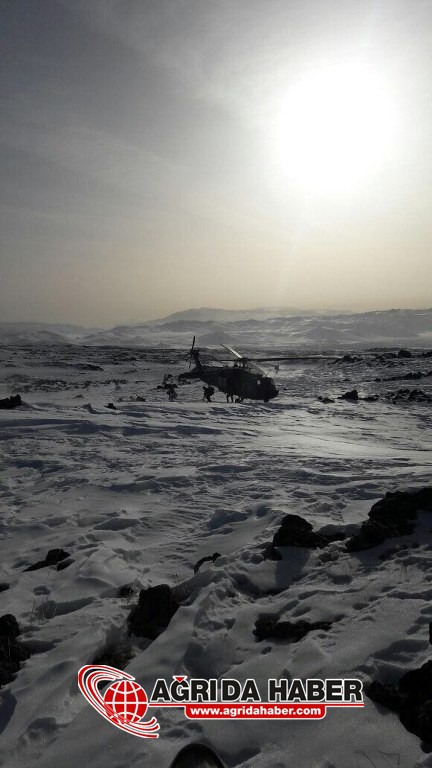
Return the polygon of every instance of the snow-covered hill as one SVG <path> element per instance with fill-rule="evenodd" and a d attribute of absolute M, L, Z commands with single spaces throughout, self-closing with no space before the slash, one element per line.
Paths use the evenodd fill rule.
<path fill-rule="evenodd" d="M 221 343 L 233 345 L 241 349 L 271 347 L 281 349 L 306 347 L 311 349 L 377 346 L 409 346 L 423 348 L 432 346 L 432 309 L 416 310 L 393 310 L 351 314 L 341 314 L 291 313 L 287 310 L 273 310 L 268 309 L 245 311 L 209 309 L 197 309 L 176 313 L 160 320 L 117 326 L 110 329 L 86 329 L 82 327 L 17 323 L 0 323 L 0 344 L 49 343 L 83 343 L 91 345 L 189 348 L 193 336 L 197 336 L 197 344 L 204 346 L 217 345 Z"/>

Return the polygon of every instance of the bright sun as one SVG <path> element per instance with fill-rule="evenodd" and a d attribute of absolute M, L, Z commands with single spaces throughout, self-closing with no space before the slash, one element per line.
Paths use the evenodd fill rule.
<path fill-rule="evenodd" d="M 370 67 L 348 63 L 344 66 L 320 67 L 303 76 L 289 90 L 276 108 L 271 132 L 274 157 L 280 176 L 310 194 L 329 194 L 349 192 L 363 186 L 375 174 L 384 168 L 396 151 L 396 116 L 395 101 L 388 86 L 380 76 Z"/>

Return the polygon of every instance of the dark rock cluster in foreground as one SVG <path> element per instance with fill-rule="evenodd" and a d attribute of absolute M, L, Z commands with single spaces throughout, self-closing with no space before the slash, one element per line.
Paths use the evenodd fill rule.
<path fill-rule="evenodd" d="M 179 608 L 179 604 L 175 598 L 172 590 L 168 585 L 163 584 L 145 589 L 140 591 L 138 604 L 132 609 L 127 619 L 128 628 L 129 634 L 133 634 L 139 637 L 144 637 L 152 640 L 155 639 L 165 630 L 173 616 Z"/>
<path fill-rule="evenodd" d="M 331 542 L 337 540 L 342 540 L 346 537 L 344 533 L 324 534 L 319 534 L 313 531 L 313 526 L 307 521 L 300 516 L 293 514 L 288 514 L 283 519 L 280 527 L 274 536 L 273 541 L 273 546 L 280 547 L 292 546 L 299 547 L 304 547 L 313 549 L 326 547 Z"/>
<path fill-rule="evenodd" d="M 284 517 L 280 527 L 274 536 L 272 544 L 264 551 L 264 557 L 268 559 L 279 560 L 282 556 L 277 548 L 282 547 L 302 547 L 310 549 L 322 549 L 332 542 L 346 539 L 346 547 L 348 551 L 353 552 L 371 548 L 383 543 L 386 539 L 410 534 L 413 532 L 418 510 L 432 512 L 432 488 L 424 488 L 416 491 L 400 491 L 387 493 L 385 497 L 372 506 L 367 519 L 362 525 L 358 533 L 348 538 L 346 533 L 342 530 L 335 533 L 320 533 L 314 532 L 313 527 L 309 522 L 300 516 L 293 514 L 289 514 Z"/>
<path fill-rule="evenodd" d="M 22 405 L 22 401 L 20 395 L 16 395 L 8 398 L 0 399 L 0 409 L 12 409 L 18 407 Z"/>
<path fill-rule="evenodd" d="M 373 681 L 366 691 L 367 696 L 373 701 L 399 714 L 400 720 L 407 730 L 415 734 L 427 744 L 432 744 L 432 660 L 430 660 L 417 669 L 411 670 L 400 678 L 398 685 L 383 684 L 378 681 Z"/>
<path fill-rule="evenodd" d="M 19 670 L 22 662 L 26 660 L 30 657 L 30 652 L 16 639 L 20 634 L 20 629 L 17 620 L 12 614 L 5 614 L 0 619 L 0 687 L 10 682 Z"/>
<path fill-rule="evenodd" d="M 417 491 L 394 492 L 387 493 L 384 498 L 373 505 L 368 515 L 369 519 L 363 523 L 359 532 L 348 540 L 346 548 L 350 551 L 357 551 L 367 549 L 383 543 L 386 539 L 410 534 L 413 532 L 418 510 L 432 512 L 432 488 L 424 488 Z"/>

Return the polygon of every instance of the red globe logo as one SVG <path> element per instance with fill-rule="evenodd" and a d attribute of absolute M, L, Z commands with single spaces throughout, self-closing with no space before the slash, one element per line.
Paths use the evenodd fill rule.
<path fill-rule="evenodd" d="M 110 685 L 106 691 L 103 700 L 107 715 L 112 721 L 120 725 L 137 723 L 145 716 L 148 706 L 148 699 L 145 691 L 138 683 L 128 680 L 121 680 Z"/>

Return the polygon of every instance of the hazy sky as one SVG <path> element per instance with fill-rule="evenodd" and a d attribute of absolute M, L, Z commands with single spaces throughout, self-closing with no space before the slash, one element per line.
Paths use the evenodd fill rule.
<path fill-rule="evenodd" d="M 419 0 L 1 0 L 0 33 L 2 48 L 0 141 L 2 182 L 1 189 L 0 320 L 27 320 L 105 325 L 161 316 L 193 306 L 248 308 L 263 306 L 363 309 L 432 306 L 432 1 Z"/>

